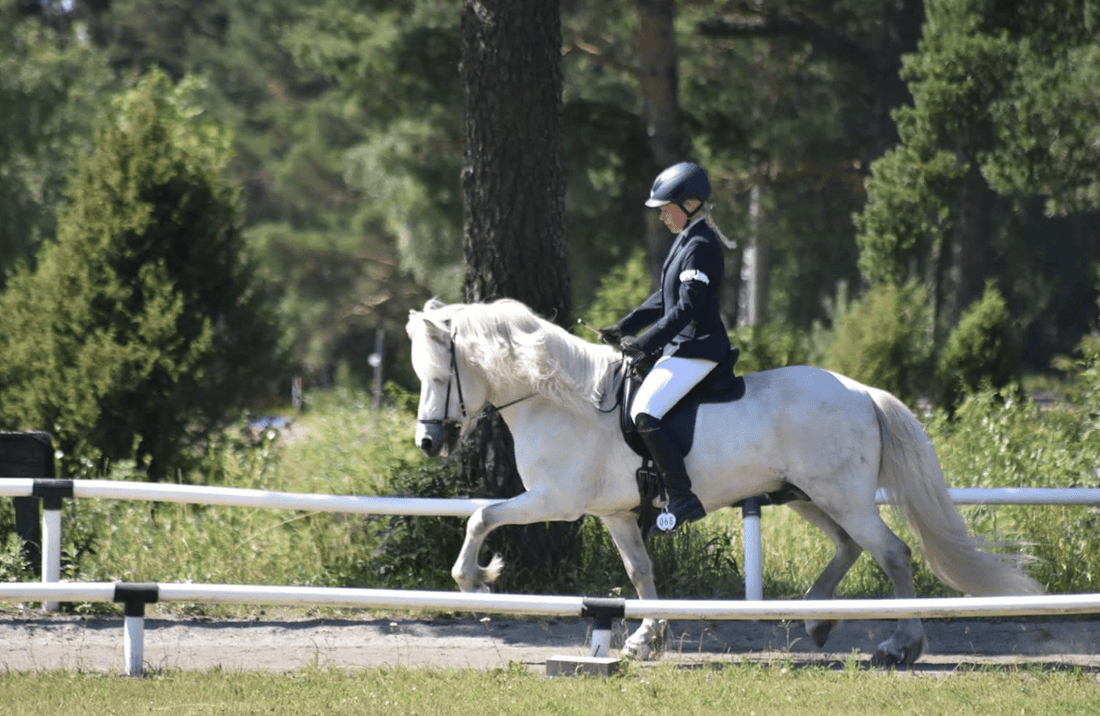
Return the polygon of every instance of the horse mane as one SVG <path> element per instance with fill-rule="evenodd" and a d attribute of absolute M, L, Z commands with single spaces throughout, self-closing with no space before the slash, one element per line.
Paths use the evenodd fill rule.
<path fill-rule="evenodd" d="M 491 386 L 522 384 L 548 399 L 583 412 L 600 407 L 613 375 L 609 368 L 619 355 L 608 347 L 589 343 L 537 315 L 523 303 L 510 299 L 501 299 L 493 302 L 448 306 L 440 310 L 449 313 L 457 351 L 462 357 L 480 368 Z"/>

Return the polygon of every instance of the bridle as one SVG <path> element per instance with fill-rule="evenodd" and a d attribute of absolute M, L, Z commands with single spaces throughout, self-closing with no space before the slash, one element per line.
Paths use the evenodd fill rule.
<path fill-rule="evenodd" d="M 449 428 L 456 429 L 467 419 L 467 414 L 461 382 L 461 378 L 458 369 L 456 353 L 456 342 L 452 334 L 450 349 L 450 369 L 447 386 L 443 417 L 438 419 L 418 419 L 418 423 L 426 425 L 436 425 L 445 429 Z M 456 387 L 461 415 L 461 420 L 449 417 L 450 400 L 452 389 L 452 385 Z"/>
<path fill-rule="evenodd" d="M 455 337 L 452 333 L 450 348 L 450 369 L 445 400 L 443 417 L 438 419 L 422 419 L 418 418 L 417 422 L 424 425 L 439 426 L 445 430 L 453 430 L 458 431 L 468 418 L 457 361 Z M 452 386 L 456 389 L 461 413 L 461 419 L 449 417 L 450 399 L 452 391 Z M 498 412 L 535 396 L 536 392 L 508 402 L 500 406 L 490 404 L 490 408 Z"/>

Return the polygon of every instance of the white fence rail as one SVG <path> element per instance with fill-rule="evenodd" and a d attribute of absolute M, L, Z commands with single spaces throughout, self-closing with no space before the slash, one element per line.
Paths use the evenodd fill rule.
<path fill-rule="evenodd" d="M 120 499 L 328 512 L 425 516 L 470 516 L 481 507 L 501 500 L 355 496 L 293 493 L 235 488 L 115 481 L 18 478 L 0 478 L 0 496 L 42 498 L 46 508 L 43 513 L 42 580 L 47 583 L 59 582 L 61 543 L 61 499 L 68 498 Z M 948 488 L 952 500 L 958 504 L 1100 505 L 1100 488 Z M 759 502 L 749 500 L 743 508 L 743 545 L 746 600 L 763 599 L 763 573 Z M 888 502 L 883 491 L 877 497 L 880 504 Z M 55 603 L 46 602 L 46 610 L 58 608 Z"/>
<path fill-rule="evenodd" d="M 536 595 L 513 595 L 432 591 L 210 584 L 150 584 L 100 583 L 14 584 L 0 584 L 0 601 L 29 600 L 41 601 L 122 602 L 126 608 L 124 623 L 124 657 L 128 675 L 140 675 L 143 670 L 144 644 L 144 610 L 146 603 L 161 602 L 354 607 L 377 609 L 418 609 L 593 618 L 593 655 L 606 654 L 613 618 L 740 620 L 947 618 L 1042 615 L 1080 615 L 1100 613 L 1100 594 L 972 598 L 766 601 L 760 602 L 721 600 L 635 600 Z"/>
<path fill-rule="evenodd" d="M 763 601 L 759 502 L 752 500 L 744 504 L 744 569 L 746 577 L 746 601 L 595 600 L 579 597 L 467 594 L 462 593 L 239 585 L 60 583 L 61 501 L 67 498 L 123 499 L 328 512 L 430 516 L 468 516 L 482 507 L 501 500 L 349 496 L 292 493 L 233 488 L 92 480 L 0 478 L 0 496 L 42 498 L 43 504 L 42 584 L 0 584 L 0 601 L 23 600 L 42 601 L 44 610 L 57 610 L 60 601 L 116 601 L 126 603 L 126 657 L 128 674 L 141 673 L 144 604 L 153 601 L 208 603 L 322 605 L 374 608 L 465 610 L 485 612 L 560 616 L 579 615 L 596 618 L 592 644 L 594 653 L 606 652 L 613 615 L 635 618 L 758 619 L 801 619 L 999 616 L 1100 613 L 1100 595 L 1063 595 L 1037 597 L 832 601 Z M 1100 488 L 950 488 L 949 493 L 957 504 L 1100 505 Z M 887 502 L 884 494 L 878 494 L 879 504 Z"/>

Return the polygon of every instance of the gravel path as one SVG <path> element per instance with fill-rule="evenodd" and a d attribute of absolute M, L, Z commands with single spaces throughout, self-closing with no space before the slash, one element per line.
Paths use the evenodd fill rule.
<path fill-rule="evenodd" d="M 583 620 L 462 619 L 458 620 L 368 619 L 260 620 L 194 619 L 153 615 L 147 619 L 144 644 L 146 669 L 180 670 L 287 671 L 313 666 L 355 669 L 369 666 L 500 669 L 515 662 L 540 671 L 550 656 L 588 656 L 589 624 Z M 979 620 L 925 621 L 930 647 L 915 669 L 948 672 L 962 665 L 1027 663 L 1051 666 L 1074 665 L 1100 670 L 1100 620 Z M 885 621 L 847 622 L 835 631 L 825 652 L 814 647 L 799 624 L 768 622 L 683 622 L 673 622 L 667 648 L 653 663 L 690 663 L 787 658 L 796 663 L 843 662 L 853 656 L 865 662 L 876 645 L 890 634 L 893 624 Z M 0 669 L 8 671 L 72 670 L 124 672 L 122 619 L 43 615 L 27 612 L 0 616 Z M 612 646 L 620 646 L 624 634 L 617 627 Z"/>

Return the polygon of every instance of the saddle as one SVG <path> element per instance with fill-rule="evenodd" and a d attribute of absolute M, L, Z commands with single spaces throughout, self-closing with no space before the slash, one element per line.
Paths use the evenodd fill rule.
<path fill-rule="evenodd" d="M 738 348 L 731 348 L 729 354 L 698 384 L 681 399 L 663 419 L 666 426 L 672 433 L 685 457 L 692 449 L 698 409 L 701 404 L 734 402 L 744 397 L 746 390 L 744 378 L 733 373 L 739 354 Z M 658 510 L 654 506 L 654 500 L 664 495 L 664 483 L 643 440 L 638 433 L 629 412 L 638 388 L 655 361 L 635 362 L 626 372 L 619 388 L 620 426 L 624 440 L 643 461 L 635 473 L 641 502 L 636 509 L 640 526 L 645 539 Z M 750 498 L 760 505 L 780 505 L 795 500 L 809 500 L 808 496 L 794 485 L 787 485 L 779 490 Z M 748 500 L 742 500 L 732 506 L 742 506 Z"/>
<path fill-rule="evenodd" d="M 664 423 L 673 434 L 684 456 L 689 453 L 693 445 L 698 406 L 705 403 L 723 403 L 736 401 L 745 395 L 745 379 L 732 373 L 740 352 L 737 348 L 732 348 L 725 359 L 720 363 L 664 416 Z M 638 388 L 652 367 L 652 362 L 636 362 L 626 374 L 619 389 L 620 426 L 624 439 L 634 452 L 646 461 L 652 460 L 648 449 L 638 433 L 629 413 Z"/>

